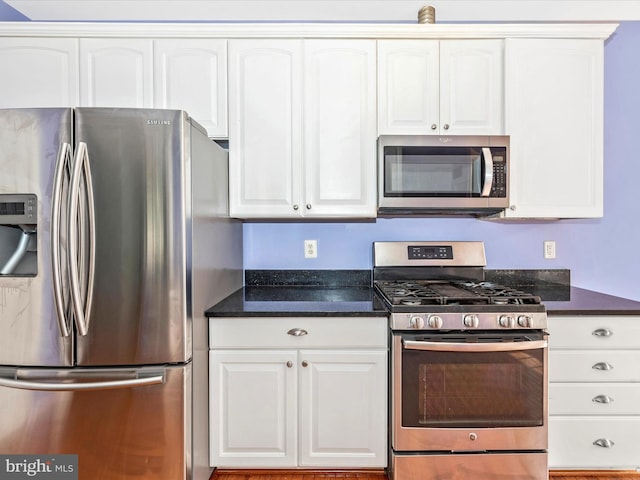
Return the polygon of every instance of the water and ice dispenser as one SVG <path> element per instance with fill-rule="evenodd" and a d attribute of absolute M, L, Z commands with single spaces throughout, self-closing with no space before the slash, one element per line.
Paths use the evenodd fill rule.
<path fill-rule="evenodd" d="M 0 276 L 35 276 L 37 272 L 37 197 L 33 194 L 0 194 Z"/>

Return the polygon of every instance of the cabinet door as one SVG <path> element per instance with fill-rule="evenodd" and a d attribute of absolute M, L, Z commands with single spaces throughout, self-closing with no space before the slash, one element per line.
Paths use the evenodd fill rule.
<path fill-rule="evenodd" d="M 300 409 L 300 465 L 307 467 L 386 467 L 387 395 L 386 367 L 387 363 L 386 351 L 338 351 L 302 350 L 299 355 L 300 389 L 299 397 Z"/>
<path fill-rule="evenodd" d="M 77 39 L 53 38 L 0 38 L 0 64 L 5 66 L 0 77 L 0 108 L 55 107 L 67 107 L 76 106 L 78 102 L 78 43 Z"/>
<path fill-rule="evenodd" d="M 294 467 L 297 461 L 296 408 L 296 352 L 280 350 L 211 350 L 210 355 L 210 462 L 213 467 Z"/>
<path fill-rule="evenodd" d="M 298 40 L 230 40 L 229 45 L 229 139 L 230 185 L 230 214 L 235 217 L 299 217 L 301 143 L 302 131 L 302 42 Z"/>
<path fill-rule="evenodd" d="M 460 135 L 499 135 L 504 133 L 503 124 L 504 96 L 503 79 L 504 75 L 503 60 L 503 40 L 447 40 L 440 42 L 440 133 Z"/>
<path fill-rule="evenodd" d="M 160 108 L 184 110 L 207 130 L 209 137 L 216 138 L 224 138 L 228 136 L 227 123 L 227 41 L 208 39 L 172 39 L 172 40 L 154 40 L 154 107 Z"/>
<path fill-rule="evenodd" d="M 378 52 L 377 78 L 378 82 L 378 134 L 424 134 L 437 132 L 439 128 L 439 40 L 381 40 L 377 42 Z"/>
<path fill-rule="evenodd" d="M 142 39 L 80 39 L 80 98 L 81 106 L 90 107 L 113 107 L 152 108 L 153 104 L 152 59 L 152 40 Z"/>
<path fill-rule="evenodd" d="M 601 217 L 603 213 L 603 44 L 602 40 L 574 39 L 507 39 L 505 52 L 506 78 L 506 131 L 510 136 L 510 159 L 511 165 L 510 196 L 512 207 L 505 212 L 505 217 L 532 218 L 564 218 Z"/>
<path fill-rule="evenodd" d="M 376 46 L 374 40 L 305 40 L 304 59 L 304 215 L 328 217 L 376 217 L 376 127 L 375 58 Z"/>

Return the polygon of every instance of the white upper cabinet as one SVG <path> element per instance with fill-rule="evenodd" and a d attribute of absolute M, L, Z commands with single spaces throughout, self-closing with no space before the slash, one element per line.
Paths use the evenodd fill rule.
<path fill-rule="evenodd" d="M 164 39 L 154 41 L 154 107 L 159 108 L 184 110 L 207 130 L 208 136 L 214 138 L 224 138 L 228 136 L 227 117 L 227 41 L 211 39 Z"/>
<path fill-rule="evenodd" d="M 511 165 L 510 194 L 511 208 L 505 211 L 506 218 L 577 218 L 602 217 L 603 210 L 603 41 L 587 39 L 506 39 L 506 130 L 510 137 L 510 161 Z"/>
<path fill-rule="evenodd" d="M 375 40 L 260 40 L 231 40 L 229 47 L 229 101 L 230 203 L 231 215 L 240 218 L 360 217 L 376 217 L 375 125 Z"/>
<path fill-rule="evenodd" d="M 86 107 L 112 107 L 153 108 L 153 43 L 152 39 L 96 38 L 80 39 L 80 105 Z"/>
<path fill-rule="evenodd" d="M 72 107 L 78 104 L 78 40 L 70 38 L 6 38 L 0 38 L 0 63 L 3 67 L 0 77 L 0 108 Z"/>
<path fill-rule="evenodd" d="M 504 89 L 503 47 L 504 41 L 499 39 L 463 40 L 382 40 L 378 41 L 378 134 L 411 134 L 498 135 L 504 133 L 503 111 L 504 107 L 503 97 Z"/>
<path fill-rule="evenodd" d="M 376 217 L 376 149 L 375 42 L 366 40 L 311 40 L 304 43 L 305 66 L 304 71 L 304 108 L 303 166 L 304 178 L 303 215 L 308 216 L 344 217 Z"/>

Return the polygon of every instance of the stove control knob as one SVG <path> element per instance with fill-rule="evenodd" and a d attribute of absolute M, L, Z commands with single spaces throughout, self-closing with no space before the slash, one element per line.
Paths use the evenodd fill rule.
<path fill-rule="evenodd" d="M 527 328 L 531 328 L 532 326 L 532 320 L 531 316 L 527 315 L 522 315 L 518 316 L 518 324 L 520 327 Z"/>
<path fill-rule="evenodd" d="M 463 325 L 468 328 L 477 328 L 479 325 L 479 319 L 477 315 L 472 314 L 468 314 L 463 316 Z"/>
<path fill-rule="evenodd" d="M 513 316 L 509 315 L 501 315 L 499 318 L 498 322 L 500 327 L 507 328 L 514 328 L 515 324 L 515 320 Z"/>
<path fill-rule="evenodd" d="M 438 329 L 442 328 L 443 324 L 443 321 L 441 317 L 437 315 L 433 315 L 429 317 L 428 322 L 428 326 L 431 328 Z"/>
<path fill-rule="evenodd" d="M 419 316 L 413 316 L 412 318 L 411 316 L 409 323 L 411 328 L 418 329 L 423 329 L 425 325 L 425 321 L 423 317 Z"/>

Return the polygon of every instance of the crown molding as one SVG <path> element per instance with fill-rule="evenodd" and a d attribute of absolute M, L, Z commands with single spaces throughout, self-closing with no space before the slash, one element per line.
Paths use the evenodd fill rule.
<path fill-rule="evenodd" d="M 616 29 L 619 24 L 609 23 L 479 24 L 373 24 L 315 23 L 133 23 L 51 22 L 0 22 L 0 36 L 11 37 L 76 37 L 89 38 L 93 37 L 172 38 L 310 38 L 412 39 L 483 38 L 582 38 L 607 39 Z"/>

